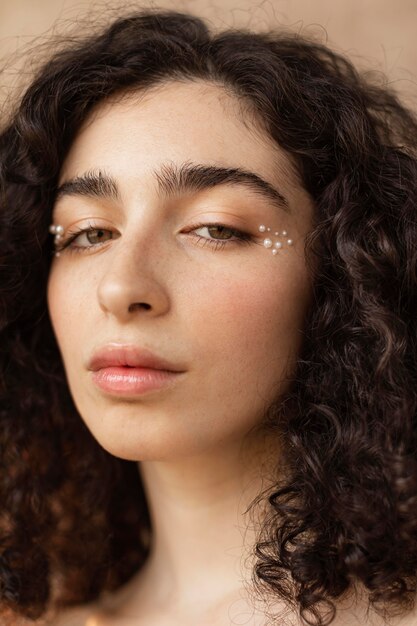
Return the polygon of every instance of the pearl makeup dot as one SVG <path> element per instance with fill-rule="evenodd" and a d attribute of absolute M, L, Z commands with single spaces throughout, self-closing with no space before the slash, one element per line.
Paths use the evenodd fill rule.
<path fill-rule="evenodd" d="M 55 235 L 54 239 L 54 243 L 56 244 L 63 238 L 64 230 L 63 226 L 61 225 L 57 225 L 51 224 L 49 227 L 49 231 L 50 233 Z M 58 257 L 60 256 L 60 252 L 55 252 L 55 256 Z"/>
<path fill-rule="evenodd" d="M 266 237 L 263 242 L 264 248 L 272 248 L 272 255 L 276 255 L 278 251 L 284 244 L 280 241 L 273 242 L 270 237 Z M 271 228 L 267 227 L 263 224 L 260 224 L 258 230 L 262 233 L 267 232 L 271 232 Z M 274 231 L 275 237 L 281 236 L 285 238 L 288 234 L 286 230 L 283 230 L 280 236 L 279 231 Z M 286 242 L 289 246 L 293 245 L 293 239 L 287 239 Z"/>

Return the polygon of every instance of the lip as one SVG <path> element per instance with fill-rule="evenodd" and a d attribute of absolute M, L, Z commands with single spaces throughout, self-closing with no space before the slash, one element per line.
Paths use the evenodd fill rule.
<path fill-rule="evenodd" d="M 172 386 L 185 371 L 183 367 L 157 355 L 148 349 L 131 344 L 122 344 L 114 342 L 105 345 L 93 353 L 87 368 L 92 372 L 92 380 L 96 386 L 106 393 L 124 396 L 133 396 Z"/>
<path fill-rule="evenodd" d="M 130 368 L 140 368 L 150 370 L 160 370 L 167 372 L 181 373 L 185 371 L 183 367 L 155 354 L 148 349 L 129 344 L 109 343 L 94 352 L 88 364 L 88 369 L 94 372 L 107 368 L 125 368 L 127 373 Z M 129 373 L 133 376 L 133 370 Z"/>
<path fill-rule="evenodd" d="M 134 396 L 167 387 L 171 387 L 181 376 L 181 372 L 176 372 L 164 370 L 148 368 L 123 366 L 119 367 L 105 367 L 92 372 L 92 379 L 95 385 L 100 388 L 104 392 L 121 396 Z"/>

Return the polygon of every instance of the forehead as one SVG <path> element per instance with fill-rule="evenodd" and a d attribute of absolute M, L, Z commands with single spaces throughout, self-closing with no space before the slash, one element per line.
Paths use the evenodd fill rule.
<path fill-rule="evenodd" d="M 289 156 L 272 141 L 260 123 L 244 102 L 221 85 L 199 80 L 193 81 L 179 80 L 157 84 L 145 90 L 120 94 L 111 97 L 97 106 L 88 117 L 75 138 L 61 171 L 68 176 L 79 174 L 81 170 L 99 166 L 108 169 L 132 167 L 132 158 L 139 173 L 142 163 L 156 170 L 159 161 L 183 162 L 188 160 L 244 168 L 252 171 L 257 170 L 272 182 L 288 181 L 291 187 L 300 185 L 295 167 Z"/>

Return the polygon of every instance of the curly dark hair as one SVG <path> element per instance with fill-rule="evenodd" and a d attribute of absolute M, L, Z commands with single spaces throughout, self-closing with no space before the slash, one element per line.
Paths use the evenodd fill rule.
<path fill-rule="evenodd" d="M 390 89 L 359 73 L 346 58 L 318 42 L 277 28 L 264 33 L 235 28 L 213 34 L 199 16 L 149 8 L 116 19 L 100 31 L 74 39 L 43 63 L 11 114 L 2 121 L 0 137 L 0 616 L 10 624 L 21 617 L 36 621 L 52 606 L 60 609 L 93 601 L 105 590 L 116 590 L 141 568 L 147 558 L 152 528 L 137 463 L 113 457 L 97 443 L 79 416 L 68 388 L 63 364 L 48 314 L 45 290 L 54 247 L 48 230 L 60 169 L 78 129 L 94 106 L 112 94 L 142 89 L 170 79 L 216 81 L 235 94 L 262 123 L 273 141 L 290 156 L 315 208 L 315 224 L 304 247 L 314 259 L 314 296 L 292 385 L 270 412 L 272 427 L 282 432 L 285 474 L 276 477 L 274 489 L 263 495 L 269 512 L 260 529 L 255 551 L 254 580 L 260 589 L 296 608 L 305 623 L 323 626 L 334 621 L 337 600 L 358 582 L 368 591 L 369 605 L 379 611 L 405 611 L 415 605 L 417 562 L 417 120 Z"/>

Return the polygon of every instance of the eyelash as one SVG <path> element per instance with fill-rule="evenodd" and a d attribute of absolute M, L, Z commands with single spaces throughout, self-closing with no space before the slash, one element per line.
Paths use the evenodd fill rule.
<path fill-rule="evenodd" d="M 255 240 L 253 236 L 247 233 L 227 226 L 221 223 L 200 223 L 191 226 L 189 232 L 204 227 L 221 227 L 232 233 L 237 239 L 221 240 L 216 240 L 210 239 L 196 234 L 198 246 L 203 241 L 202 247 L 208 245 L 215 250 L 221 249 L 227 244 L 236 243 L 240 244 L 244 243 L 248 244 Z M 66 249 L 71 252 L 81 253 L 93 248 L 97 248 L 106 243 L 108 241 L 95 244 L 91 244 L 88 246 L 72 246 L 70 245 L 79 235 L 93 231 L 98 230 L 109 232 L 109 229 L 105 229 L 89 222 L 87 227 L 68 232 L 67 237 L 59 244 L 55 246 L 55 252 L 60 252 Z"/>

